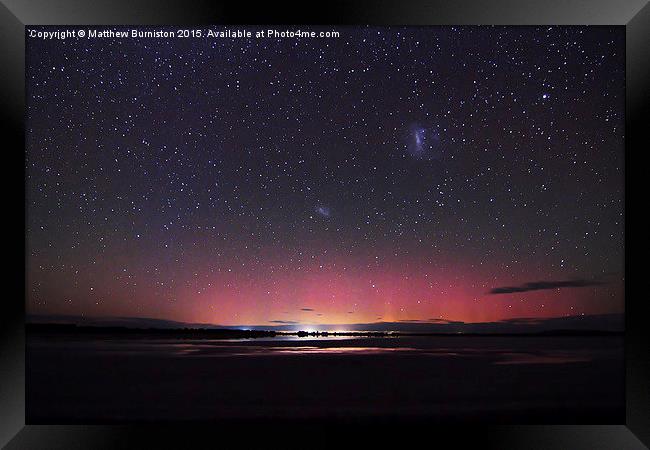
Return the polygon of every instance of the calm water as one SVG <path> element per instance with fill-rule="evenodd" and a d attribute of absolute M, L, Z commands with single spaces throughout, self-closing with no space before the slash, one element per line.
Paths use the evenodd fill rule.
<path fill-rule="evenodd" d="M 623 421 L 623 341 L 621 337 L 436 337 L 363 338 L 335 337 L 304 338 L 290 337 L 238 340 L 213 340 L 93 338 L 31 336 L 28 340 L 27 363 L 27 404 L 29 421 L 104 422 L 165 419 L 208 420 L 217 418 L 318 417 L 418 416 L 447 420 L 487 420 L 511 423 L 534 422 L 559 423 L 614 423 Z"/>

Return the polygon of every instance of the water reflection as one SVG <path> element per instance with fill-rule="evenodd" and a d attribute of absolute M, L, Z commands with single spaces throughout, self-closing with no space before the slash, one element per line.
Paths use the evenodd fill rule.
<path fill-rule="evenodd" d="M 429 357 L 474 358 L 489 359 L 491 363 L 499 365 L 534 364 L 556 364 L 586 362 L 593 360 L 593 355 L 583 353 L 561 351 L 553 352 L 532 352 L 495 349 L 490 350 L 471 348 L 440 348 L 436 349 L 426 348 L 378 346 L 255 346 L 231 346 L 221 347 L 213 345 L 189 344 L 171 344 L 168 350 L 170 354 L 181 356 L 192 356 L 204 358 L 282 356 L 325 355 L 373 355 L 396 354 Z"/>
<path fill-rule="evenodd" d="M 494 364 L 501 365 L 535 364 L 562 364 L 569 363 L 588 362 L 593 360 L 593 357 L 586 355 L 581 355 L 571 354 L 564 352 L 558 352 L 554 354 L 544 353 L 538 354 L 521 352 L 519 353 L 504 353 L 500 356 L 504 359 L 494 362 Z"/>
<path fill-rule="evenodd" d="M 297 357 L 315 355 L 328 355 L 344 357 L 348 355 L 363 356 L 398 355 L 404 357 L 446 358 L 447 362 L 460 361 L 481 361 L 486 364 L 505 365 L 582 363 L 605 357 L 608 349 L 587 349 L 576 346 L 572 348 L 564 346 L 548 348 L 541 344 L 527 341 L 528 346 L 517 346 L 513 340 L 488 340 L 456 338 L 444 339 L 420 338 L 413 339 L 387 338 L 374 339 L 339 337 L 330 339 L 288 340 L 276 339 L 262 340 L 258 339 L 220 340 L 196 339 L 192 340 L 164 339 L 119 339 L 71 340 L 64 342 L 40 341 L 29 344 L 33 348 L 49 348 L 63 345 L 72 353 L 100 355 L 208 358 L 257 357 Z M 557 341 L 565 344 L 570 341 Z"/>

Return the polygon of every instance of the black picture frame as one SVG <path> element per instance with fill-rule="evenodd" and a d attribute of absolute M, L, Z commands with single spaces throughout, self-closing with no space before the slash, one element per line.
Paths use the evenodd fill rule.
<path fill-rule="evenodd" d="M 20 189 L 20 176 L 25 183 L 24 137 L 25 85 L 25 25 L 193 24 L 468 25 L 624 25 L 626 32 L 626 108 L 625 193 L 633 192 L 634 171 L 643 170 L 638 154 L 649 148 L 647 120 L 650 94 L 650 6 L 646 0 L 490 0 L 335 1 L 316 5 L 289 3 L 214 2 L 207 0 L 132 0 L 120 2 L 108 0 L 3 0 L 0 6 L 2 121 L 6 126 L 4 153 L 7 183 L 4 201 L 10 207 L 5 219 L 11 257 L 5 257 L 6 283 L 10 286 L 1 303 L 0 372 L 0 444 L 9 449 L 144 448 L 199 448 L 199 439 L 212 448 L 228 434 L 249 448 L 258 440 L 265 445 L 285 445 L 340 444 L 341 432 L 352 432 L 359 438 L 379 437 L 407 446 L 408 440 L 426 438 L 425 444 L 452 438 L 453 448 L 471 447 L 545 449 L 640 449 L 650 445 L 650 351 L 643 296 L 631 295 L 629 280 L 638 280 L 631 252 L 640 250 L 626 244 L 626 330 L 625 334 L 626 384 L 626 419 L 625 424 L 561 426 L 446 426 L 443 430 L 430 423 L 373 424 L 369 423 L 326 424 L 322 423 L 223 423 L 187 425 L 159 424 L 125 426 L 85 425 L 25 425 L 25 338 L 24 334 L 25 250 L 25 191 Z M 625 195 L 625 233 L 627 239 L 634 209 Z M 296 431 L 310 432 L 311 440 L 294 441 Z"/>

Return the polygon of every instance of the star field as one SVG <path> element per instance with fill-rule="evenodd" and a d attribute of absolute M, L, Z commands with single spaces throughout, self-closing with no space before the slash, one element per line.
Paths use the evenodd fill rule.
<path fill-rule="evenodd" d="M 28 313 L 98 316 L 136 316 L 231 325 L 290 323 L 310 324 L 439 319 L 477 321 L 617 312 L 623 311 L 624 30 L 614 27 L 485 27 L 363 28 L 341 27 L 339 39 L 105 39 L 27 40 L 27 166 Z M 490 289 L 542 280 L 578 279 L 608 280 L 597 285 L 489 296 Z"/>

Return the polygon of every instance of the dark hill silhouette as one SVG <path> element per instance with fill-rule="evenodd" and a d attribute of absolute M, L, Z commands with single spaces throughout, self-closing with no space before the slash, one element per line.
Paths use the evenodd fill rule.
<path fill-rule="evenodd" d="M 392 333 L 415 335 L 457 334 L 470 335 L 498 334 L 502 335 L 519 334 L 549 334 L 564 335 L 571 334 L 622 333 L 624 329 L 624 316 L 620 314 L 603 314 L 599 315 L 582 315 L 550 318 L 521 318 L 479 323 L 468 323 L 460 321 L 448 321 L 439 319 L 365 323 L 342 325 L 327 324 L 319 325 L 317 331 L 307 331 L 302 328 L 310 325 L 296 323 L 284 324 L 227 326 L 201 323 L 188 323 L 159 319 L 132 317 L 102 317 L 52 316 L 40 315 L 27 317 L 27 324 L 53 324 L 74 325 L 78 327 L 67 329 L 78 333 L 97 333 L 97 328 L 102 328 L 105 332 L 124 333 L 129 329 L 146 330 L 150 333 L 164 334 L 166 329 L 177 335 L 188 335 L 260 337 L 281 334 L 322 335 L 362 335 L 370 333 L 381 335 Z M 85 330 L 81 328 L 95 328 L 91 330 Z M 59 327 L 51 330 L 64 330 Z"/>
<path fill-rule="evenodd" d="M 28 335 L 94 336 L 109 337 L 146 338 L 207 339 L 245 339 L 266 338 L 280 336 L 315 337 L 335 337 L 339 336 L 356 337 L 395 337 L 418 336 L 422 337 L 449 336 L 467 337 L 474 336 L 496 337 L 513 336 L 599 336 L 618 335 L 622 332 L 602 330 L 548 330 L 529 332 L 490 332 L 486 333 L 472 332 L 398 332 L 376 331 L 339 331 L 335 332 L 325 331 L 303 331 L 248 330 L 232 329 L 206 328 L 134 328 L 111 326 L 82 326 L 74 324 L 46 323 L 28 323 L 25 328 Z"/>

